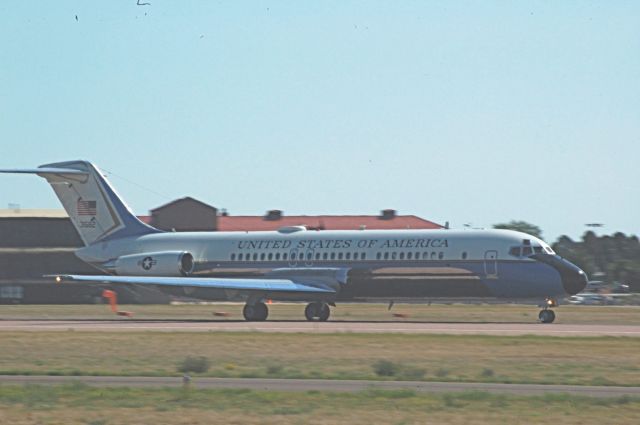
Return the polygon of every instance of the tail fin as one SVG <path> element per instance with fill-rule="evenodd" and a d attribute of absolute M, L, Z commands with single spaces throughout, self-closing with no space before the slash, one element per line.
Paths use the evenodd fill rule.
<path fill-rule="evenodd" d="M 96 166 L 86 161 L 70 161 L 43 165 L 35 169 L 0 170 L 6 173 L 27 173 L 36 174 L 46 179 L 50 184 L 64 207 L 85 245 L 90 245 L 99 241 L 162 232 L 142 222 L 131 212 Z"/>

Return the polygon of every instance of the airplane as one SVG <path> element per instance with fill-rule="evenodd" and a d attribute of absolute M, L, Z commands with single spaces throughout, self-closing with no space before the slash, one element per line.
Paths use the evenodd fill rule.
<path fill-rule="evenodd" d="M 586 287 L 588 279 L 581 269 L 555 253 L 543 240 L 527 234 L 508 230 L 392 230 L 312 231 L 302 226 L 288 226 L 275 231 L 237 232 L 165 232 L 145 224 L 136 217 L 118 195 L 99 168 L 87 161 L 69 161 L 42 165 L 32 169 L 5 169 L 0 172 L 35 174 L 47 180 L 64 207 L 84 244 L 75 253 L 80 259 L 107 274 L 103 275 L 62 274 L 53 276 L 58 283 L 65 281 L 118 285 L 147 285 L 172 295 L 208 300 L 244 300 L 243 316 L 248 321 L 267 320 L 269 300 L 306 302 L 305 317 L 311 321 L 327 321 L 330 315 L 330 307 L 341 301 L 388 301 L 390 309 L 394 302 L 430 301 L 438 298 L 508 302 L 515 301 L 535 302 L 542 308 L 538 316 L 540 323 L 552 323 L 555 319 L 554 307 L 559 299 L 578 293 Z"/>

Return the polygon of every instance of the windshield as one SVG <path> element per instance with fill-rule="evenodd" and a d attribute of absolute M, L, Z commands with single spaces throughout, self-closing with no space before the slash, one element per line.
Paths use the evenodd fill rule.
<path fill-rule="evenodd" d="M 542 241 L 538 240 L 523 239 L 521 245 L 516 246 L 512 246 L 509 250 L 509 255 L 516 257 L 528 257 L 534 254 L 543 254 L 554 255 L 555 253 L 550 246 Z"/>

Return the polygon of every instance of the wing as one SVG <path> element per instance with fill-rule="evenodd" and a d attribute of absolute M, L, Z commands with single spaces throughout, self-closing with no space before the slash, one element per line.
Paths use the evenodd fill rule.
<path fill-rule="evenodd" d="M 120 284 L 147 285 L 162 287 L 207 288 L 215 289 L 234 290 L 249 292 L 287 293 L 332 294 L 337 292 L 331 286 L 318 282 L 309 283 L 297 282 L 292 279 L 247 279 L 225 278 L 201 278 L 179 277 L 158 277 L 124 276 L 78 275 L 54 275 L 56 282 L 60 283 L 64 281 Z"/>

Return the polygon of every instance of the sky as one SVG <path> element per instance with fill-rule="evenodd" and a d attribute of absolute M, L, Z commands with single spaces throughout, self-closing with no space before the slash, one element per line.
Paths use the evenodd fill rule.
<path fill-rule="evenodd" d="M 0 2 L 0 168 L 30 167 L 58 161 L 84 159 L 97 163 L 135 213 L 142 214 L 174 199 L 188 195 L 237 215 L 259 215 L 272 208 L 288 214 L 377 214 L 388 207 L 460 229 L 465 225 L 481 228 L 512 220 L 525 220 L 542 228 L 544 238 L 551 242 L 564 233 L 577 240 L 587 230 L 586 223 L 604 223 L 598 234 L 640 233 L 640 1 L 318 1 L 141 1 L 63 1 Z M 0 208 L 61 208 L 47 182 L 32 175 L 0 175 Z"/>

